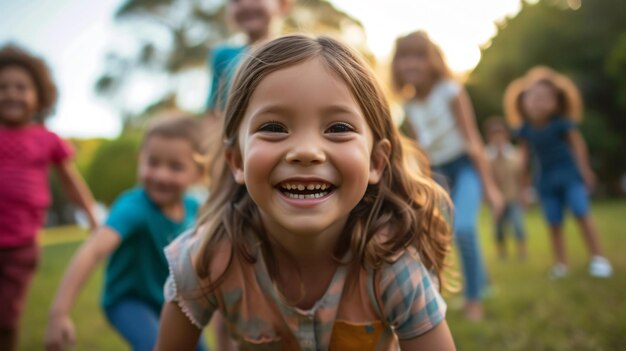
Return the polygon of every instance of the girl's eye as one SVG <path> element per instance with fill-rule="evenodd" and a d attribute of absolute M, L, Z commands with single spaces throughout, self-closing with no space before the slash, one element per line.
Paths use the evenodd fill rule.
<path fill-rule="evenodd" d="M 261 127 L 257 130 L 260 132 L 275 133 L 287 133 L 287 129 L 281 124 L 276 122 L 269 122 L 259 126 Z"/>
<path fill-rule="evenodd" d="M 354 132 L 355 128 L 349 124 L 344 122 L 333 123 L 330 127 L 327 128 L 326 133 L 345 133 Z"/>

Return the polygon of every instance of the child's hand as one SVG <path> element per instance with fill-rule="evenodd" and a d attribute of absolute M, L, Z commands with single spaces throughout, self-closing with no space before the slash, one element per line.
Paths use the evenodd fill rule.
<path fill-rule="evenodd" d="M 596 182 L 596 177 L 594 173 L 591 169 L 587 169 L 582 172 L 582 174 L 583 180 L 586 186 L 588 191 L 590 192 L 595 188 Z"/>
<path fill-rule="evenodd" d="M 45 350 L 48 351 L 60 351 L 74 348 L 76 337 L 75 328 L 70 316 L 57 316 L 55 317 L 51 317 L 49 321 L 44 340 Z"/>
<path fill-rule="evenodd" d="M 518 200 L 523 209 L 526 210 L 529 208 L 532 202 L 532 190 L 529 186 L 528 188 L 522 189 L 519 193 Z"/>
<path fill-rule="evenodd" d="M 493 212 L 495 218 L 500 218 L 503 212 L 505 207 L 505 203 L 503 198 L 500 192 L 497 188 L 493 187 L 486 188 L 486 194 L 487 200 Z"/>

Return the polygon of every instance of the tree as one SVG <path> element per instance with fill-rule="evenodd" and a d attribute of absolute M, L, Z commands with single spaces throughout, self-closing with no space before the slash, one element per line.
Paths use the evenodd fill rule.
<path fill-rule="evenodd" d="M 530 68 L 538 64 L 550 66 L 572 78 L 580 88 L 585 101 L 585 118 L 581 128 L 588 142 L 594 167 L 611 192 L 617 191 L 618 178 L 626 171 L 626 159 L 623 152 L 626 146 L 626 69 L 626 3 L 622 0 L 541 0 L 534 4 L 523 2 L 521 11 L 517 15 L 498 24 L 498 33 L 482 51 L 482 59 L 468 78 L 468 89 L 473 99 L 479 119 L 502 114 L 502 96 L 505 88 L 512 80 L 522 75 Z"/>
<path fill-rule="evenodd" d="M 137 154 L 139 146 L 139 138 L 134 135 L 126 135 L 114 140 L 104 142 L 95 153 L 88 170 L 85 175 L 85 178 L 97 200 L 102 202 L 108 206 L 124 191 L 134 186 L 137 182 Z"/>

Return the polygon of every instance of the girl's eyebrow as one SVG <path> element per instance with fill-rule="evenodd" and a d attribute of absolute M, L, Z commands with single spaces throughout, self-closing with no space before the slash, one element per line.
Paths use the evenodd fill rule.
<path fill-rule="evenodd" d="M 273 104 L 269 104 L 267 105 L 261 106 L 261 107 L 253 111 L 252 110 L 251 117 L 254 117 L 253 118 L 258 115 L 265 114 L 287 115 L 293 112 L 293 109 L 288 107 L 288 106 Z"/>
<path fill-rule="evenodd" d="M 325 115 L 342 114 L 346 114 L 361 115 L 361 113 L 360 109 L 356 106 L 352 106 L 340 104 L 334 104 L 336 105 L 325 106 L 325 107 L 321 109 L 322 114 Z"/>

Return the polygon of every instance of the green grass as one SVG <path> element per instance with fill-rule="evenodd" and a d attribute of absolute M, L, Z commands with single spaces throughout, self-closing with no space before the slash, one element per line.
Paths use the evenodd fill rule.
<path fill-rule="evenodd" d="M 491 221 L 487 211 L 482 211 L 480 224 L 483 251 L 490 277 L 492 295 L 485 301 L 486 319 L 478 323 L 471 323 L 463 319 L 460 296 L 448 296 L 449 308 L 448 321 L 459 350 L 626 350 L 626 201 L 594 203 L 593 212 L 602 237 L 603 248 L 614 265 L 614 278 L 607 280 L 592 279 L 587 273 L 587 255 L 577 228 L 571 220 L 567 223 L 567 244 L 572 275 L 562 281 L 552 281 L 546 277 L 552 259 L 546 228 L 536 208 L 530 211 L 526 221 L 528 233 L 529 256 L 526 261 L 518 261 L 513 254 L 509 260 L 497 260 L 492 238 Z M 65 227 L 46 231 L 42 238 L 43 258 L 31 290 L 22 323 L 22 350 L 41 350 L 47 317 L 47 311 L 64 269 L 85 233 L 75 228 Z M 126 348 L 122 340 L 106 323 L 98 306 L 99 293 L 102 280 L 101 268 L 86 285 L 74 308 L 73 318 L 78 330 L 78 350 L 122 350 Z M 509 251 L 513 253 L 513 242 L 509 239 Z"/>
<path fill-rule="evenodd" d="M 448 317 L 448 321 L 459 350 L 626 350 L 626 256 L 623 251 L 626 247 L 626 202 L 605 202 L 593 204 L 593 213 L 600 232 L 602 244 L 606 254 L 611 260 L 615 270 L 613 279 L 603 280 L 591 278 L 587 273 L 588 255 L 577 227 L 571 219 L 566 224 L 566 243 L 569 256 L 571 275 L 564 280 L 554 281 L 547 278 L 547 271 L 553 261 L 546 228 L 537 209 L 531 210 L 526 220 L 528 235 L 529 255 L 527 261 L 521 262 L 513 255 L 506 261 L 497 260 L 489 218 L 484 210 L 480 225 L 483 251 L 490 277 L 493 295 L 485 301 L 486 318 L 483 322 L 473 323 L 466 321 L 457 303 L 451 302 Z M 513 240 L 509 240 L 509 253 L 514 253 Z"/>

